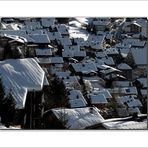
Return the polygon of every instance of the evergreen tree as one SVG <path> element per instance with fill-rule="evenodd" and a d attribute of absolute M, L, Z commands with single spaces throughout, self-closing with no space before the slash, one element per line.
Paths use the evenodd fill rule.
<path fill-rule="evenodd" d="M 11 91 L 8 95 L 8 96 L 5 95 L 5 91 L 4 88 L 1 77 L 0 80 L 0 111 L 1 121 L 4 125 L 5 124 L 6 127 L 10 127 L 9 126 L 13 121 L 15 113 L 15 104 L 14 99 L 11 93 Z"/>
<path fill-rule="evenodd" d="M 5 124 L 6 127 L 9 127 L 12 122 L 14 121 L 15 111 L 15 104 L 14 99 L 11 93 L 11 91 L 6 98 L 5 96 L 5 101 L 3 105 L 3 110 L 2 119 L 2 123 Z"/>
<path fill-rule="evenodd" d="M 45 107 L 46 109 L 58 107 L 68 107 L 68 98 L 66 89 L 64 84 L 62 80 L 57 77 L 53 77 L 55 78 L 48 78 L 50 86 L 49 84 L 49 86 L 48 90 L 46 90 L 45 98 L 46 106 L 47 104 L 49 105 Z"/>
<path fill-rule="evenodd" d="M 1 77 L 0 78 L 0 116 L 2 116 L 3 112 L 3 105 L 5 101 L 5 98 L 4 100 L 5 96 L 5 93 L 4 88 Z"/>

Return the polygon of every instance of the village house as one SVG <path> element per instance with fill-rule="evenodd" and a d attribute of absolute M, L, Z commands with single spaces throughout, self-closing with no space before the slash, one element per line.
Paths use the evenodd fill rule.
<path fill-rule="evenodd" d="M 87 105 L 87 103 L 85 99 L 80 90 L 72 90 L 68 92 L 69 103 L 71 108 L 77 108 L 86 107 Z"/>
<path fill-rule="evenodd" d="M 40 104 L 42 104 L 43 98 L 43 96 L 42 98 L 44 84 L 48 85 L 47 81 L 45 84 L 45 73 L 35 60 L 31 58 L 27 58 L 29 59 L 11 59 L 3 61 L 0 62 L 0 72 L 4 85 L 6 93 L 6 94 L 11 93 L 14 98 L 15 102 L 16 109 L 17 109 L 19 114 L 18 119 L 19 120 L 19 118 L 22 118 L 22 121 L 16 121 L 17 122 L 23 126 L 23 127 L 32 129 L 34 128 L 38 128 L 42 125 L 39 125 L 41 119 L 42 113 L 42 109 L 39 108 Z"/>
<path fill-rule="evenodd" d="M 141 25 L 139 24 L 135 21 L 131 23 L 129 23 L 126 25 L 125 25 L 123 30 L 127 33 L 140 33 L 142 29 Z"/>
<path fill-rule="evenodd" d="M 104 120 L 104 119 L 99 112 L 99 110 L 95 107 L 85 107 L 83 108 L 78 108 L 70 109 L 64 108 L 66 109 L 58 108 L 52 109 L 44 113 L 44 118 L 45 124 L 44 124 L 46 129 L 69 129 L 73 130 L 78 129 L 76 130 L 86 129 L 90 129 L 94 127 L 95 126 L 99 127 L 99 124 L 101 129 L 103 127 L 100 125 Z"/>
<path fill-rule="evenodd" d="M 97 69 L 96 65 L 92 62 L 90 60 L 89 62 L 77 63 L 72 63 L 70 66 L 70 68 L 71 72 L 76 74 L 77 75 L 96 75 L 98 70 Z"/>

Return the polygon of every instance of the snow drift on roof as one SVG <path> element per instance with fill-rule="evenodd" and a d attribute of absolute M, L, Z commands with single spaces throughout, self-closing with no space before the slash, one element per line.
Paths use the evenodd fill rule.
<path fill-rule="evenodd" d="M 16 107 L 19 108 L 23 108 L 25 105 L 25 103 L 28 90 L 29 91 L 37 90 L 37 91 L 42 89 L 43 84 L 44 80 L 44 72 L 35 60 L 31 58 L 27 58 L 29 59 L 11 59 L 3 61 L 0 62 L 0 73 L 2 77 L 3 82 L 7 93 L 11 90 L 16 102 Z"/>

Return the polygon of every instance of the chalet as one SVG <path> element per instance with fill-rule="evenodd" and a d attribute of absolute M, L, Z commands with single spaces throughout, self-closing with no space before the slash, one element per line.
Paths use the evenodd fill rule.
<path fill-rule="evenodd" d="M 81 88 L 81 84 L 80 86 L 78 79 L 80 78 L 77 76 L 66 76 L 68 77 L 63 77 L 62 79 L 65 86 L 67 90 L 71 90 L 75 89 L 80 90 Z"/>
<path fill-rule="evenodd" d="M 118 97 L 117 101 L 119 104 L 123 104 L 130 108 L 131 107 L 141 107 L 142 105 L 140 101 L 140 100 L 133 98 L 135 97 L 131 95 L 129 96 L 124 96 Z"/>
<path fill-rule="evenodd" d="M 63 37 L 61 35 L 60 32 L 56 31 L 55 31 L 51 32 L 46 32 L 46 33 L 51 41 L 54 41 Z"/>
<path fill-rule="evenodd" d="M 90 77 L 83 77 L 83 81 L 85 85 L 89 84 L 92 89 L 91 88 L 92 91 L 97 90 L 99 90 L 105 87 L 105 81 L 101 78 L 97 76 L 93 76 L 95 77 L 92 76 Z"/>
<path fill-rule="evenodd" d="M 45 74 L 41 67 L 38 64 L 34 59 L 29 58 L 27 59 L 11 59 L 3 61 L 0 62 L 0 71 L 5 88 L 6 94 L 11 93 L 13 96 L 15 100 L 16 108 L 21 115 L 24 119 L 24 121 L 26 128 L 35 128 L 37 127 L 37 123 L 41 118 L 41 114 L 42 110 L 39 109 L 39 104 L 42 104 L 42 98 L 43 90 L 42 92 L 45 82 Z M 25 112 L 25 117 L 24 114 L 24 110 Z"/>
<path fill-rule="evenodd" d="M 93 28 L 97 31 L 104 31 L 108 29 L 109 27 L 109 21 L 105 20 L 101 21 L 102 20 L 96 20 L 92 22 L 93 26 Z"/>
<path fill-rule="evenodd" d="M 29 45 L 29 43 L 33 43 L 34 41 L 30 36 L 26 30 L 0 30 L 0 34 L 1 34 L 5 35 L 3 34 L 10 35 L 14 36 L 12 35 L 17 36 L 21 38 L 25 39 L 25 40 Z"/>
<path fill-rule="evenodd" d="M 41 58 L 45 57 L 45 58 L 47 57 L 51 57 L 53 54 L 53 50 L 55 49 L 51 48 L 42 48 L 44 49 L 39 48 L 41 49 L 37 48 L 35 50 L 35 56 L 40 58 L 41 56 Z"/>
<path fill-rule="evenodd" d="M 55 21 L 55 18 L 41 18 L 41 24 L 43 28 L 48 28 L 53 25 L 54 25 Z"/>
<path fill-rule="evenodd" d="M 44 113 L 45 128 L 49 128 L 56 129 L 54 128 L 58 129 L 62 127 L 62 129 L 72 129 L 70 130 L 78 129 L 76 130 L 84 129 L 88 129 L 95 125 L 99 124 L 104 121 L 104 119 L 99 112 L 99 110 L 97 108 L 93 107 L 85 107 L 83 108 L 76 108 L 72 109 L 62 108 L 63 109 L 59 108 L 52 109 Z"/>
<path fill-rule="evenodd" d="M 96 95 L 92 94 L 90 94 L 89 97 L 90 97 L 90 101 L 92 105 L 98 105 L 102 104 L 100 105 L 108 103 L 107 99 L 106 99 L 105 95 L 101 94 Z"/>
<path fill-rule="evenodd" d="M 146 44 L 146 41 L 143 40 L 142 42 L 140 39 L 129 38 L 127 38 L 123 40 L 123 43 L 129 45 L 131 45 L 132 48 L 144 48 Z"/>
<path fill-rule="evenodd" d="M 91 74 L 96 75 L 97 71 L 98 71 L 96 66 L 93 62 L 89 61 L 90 62 L 76 63 L 72 63 L 71 65 L 71 69 L 76 75 L 80 75 L 78 74 L 83 75 L 93 75 Z"/>
<path fill-rule="evenodd" d="M 142 48 L 140 49 L 134 48 L 131 50 L 134 62 L 135 63 L 137 67 L 141 68 L 143 68 L 141 67 L 146 68 L 147 62 L 147 55 L 146 57 L 147 53 L 147 48 Z"/>
<path fill-rule="evenodd" d="M 133 23 L 130 23 L 125 26 L 124 27 L 124 31 L 127 33 L 140 33 L 142 29 L 141 25 L 136 22 L 131 22 Z"/>
<path fill-rule="evenodd" d="M 59 45 L 60 43 L 62 46 L 66 45 L 70 46 L 68 45 L 72 45 L 72 43 L 69 37 L 62 37 L 58 39 L 56 39 Z"/>
<path fill-rule="evenodd" d="M 103 39 L 105 39 L 105 35 L 101 36 L 91 35 L 90 34 L 85 42 L 85 46 L 88 47 L 92 48 L 91 49 L 91 50 L 95 50 L 95 51 L 103 48 L 103 45 L 105 40 Z"/>
<path fill-rule="evenodd" d="M 65 78 L 69 76 L 71 75 L 69 74 L 71 74 L 69 70 L 65 71 L 56 72 L 55 75 L 59 78 Z"/>
<path fill-rule="evenodd" d="M 25 28 L 28 30 L 35 30 L 43 28 L 42 27 L 39 21 L 35 20 L 29 21 L 31 20 L 27 21 L 29 20 L 25 21 Z"/>
<path fill-rule="evenodd" d="M 43 67 L 49 68 L 51 66 L 55 66 L 59 64 L 61 65 L 62 63 L 62 66 L 64 62 L 62 57 L 51 57 L 47 58 L 43 57 L 45 58 L 35 58 L 36 61 Z"/>
<path fill-rule="evenodd" d="M 113 58 L 115 60 L 119 54 L 118 50 L 115 48 L 107 48 L 105 49 L 104 50 L 104 51 L 108 56 Z"/>
<path fill-rule="evenodd" d="M 64 51 L 62 52 L 62 56 L 64 59 L 71 58 L 71 57 L 76 58 L 76 59 L 81 60 L 85 57 L 86 57 L 86 51 L 84 51 L 80 50 L 80 46 L 76 45 L 71 45 L 73 46 L 64 46 Z"/>
<path fill-rule="evenodd" d="M 44 48 L 48 47 L 48 46 L 50 43 L 50 39 L 49 39 L 47 34 L 32 34 L 30 35 L 33 40 L 34 45 L 35 44 L 38 44 L 40 48 L 41 47 L 46 47 Z"/>
<path fill-rule="evenodd" d="M 106 89 L 100 89 L 102 90 L 97 91 L 99 90 L 94 90 L 93 93 L 95 95 L 104 95 L 106 99 L 110 100 L 112 97 L 111 93 Z"/>
<path fill-rule="evenodd" d="M 58 31 L 58 33 L 59 31 L 62 36 L 66 36 L 69 37 L 68 27 L 64 24 L 58 24 L 56 27 Z"/>
<path fill-rule="evenodd" d="M 72 90 L 68 92 L 69 103 L 71 108 L 75 108 L 86 107 L 87 105 L 87 103 L 85 99 L 80 90 Z"/>

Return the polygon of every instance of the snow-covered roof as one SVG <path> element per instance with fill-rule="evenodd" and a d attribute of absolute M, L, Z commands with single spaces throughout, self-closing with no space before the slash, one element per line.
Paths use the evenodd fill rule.
<path fill-rule="evenodd" d="M 36 61 L 41 64 L 63 64 L 64 62 L 62 57 L 51 57 L 49 58 L 35 58 Z"/>
<path fill-rule="evenodd" d="M 50 56 L 52 55 L 52 50 L 50 48 L 42 49 L 37 48 L 36 50 L 35 48 L 36 55 L 39 56 L 47 56 L 45 57 Z"/>
<path fill-rule="evenodd" d="M 107 65 L 113 65 L 111 66 L 115 65 L 115 63 L 112 57 L 105 57 L 100 59 Z"/>
<path fill-rule="evenodd" d="M 63 51 L 62 53 L 62 57 L 66 57 L 64 58 L 69 57 L 85 57 L 86 55 L 86 51 L 74 51 L 68 50 L 70 51 Z"/>
<path fill-rule="evenodd" d="M 68 96 L 70 100 L 81 99 L 85 100 L 85 99 L 82 94 L 80 90 L 71 90 L 70 92 L 69 90 L 69 95 Z"/>
<path fill-rule="evenodd" d="M 25 21 L 25 28 L 32 30 L 34 30 L 42 28 L 42 27 L 39 21 Z"/>
<path fill-rule="evenodd" d="M 118 65 L 117 64 L 117 68 L 121 70 L 131 70 L 132 69 L 129 65 L 125 63 L 122 63 Z"/>
<path fill-rule="evenodd" d="M 93 21 L 93 25 L 98 26 L 105 26 L 109 24 L 109 22 L 107 21 L 95 20 L 97 21 Z"/>
<path fill-rule="evenodd" d="M 78 44 L 79 45 L 85 45 L 85 42 L 88 38 L 88 33 L 85 29 L 81 29 L 76 27 L 72 27 L 70 26 L 68 31 L 69 31 L 70 38 L 74 39 L 74 42 Z"/>
<path fill-rule="evenodd" d="M 100 70 L 100 72 L 106 74 L 106 75 L 113 72 L 121 72 L 121 71 L 113 67 L 103 64 L 104 65 L 97 65 L 98 69 L 99 68 L 103 70 Z"/>
<path fill-rule="evenodd" d="M 94 76 L 90 76 L 92 77 L 83 77 L 83 79 L 84 83 L 88 81 L 89 81 L 94 91 L 95 90 L 99 90 L 103 88 L 104 88 L 105 85 L 105 81 L 101 78 L 97 76 L 98 77 Z"/>
<path fill-rule="evenodd" d="M 61 34 L 58 32 L 46 32 L 46 33 L 51 41 L 52 40 L 53 40 L 62 38 Z"/>
<path fill-rule="evenodd" d="M 54 25 L 55 19 L 56 18 L 41 18 L 41 25 L 44 27 L 49 27 L 53 25 Z"/>
<path fill-rule="evenodd" d="M 24 108 L 27 94 L 28 91 L 37 91 L 42 90 L 44 81 L 45 75 L 44 71 L 42 69 L 34 59 L 30 58 L 26 59 L 11 59 L 3 61 L 0 61 L 0 72 L 6 91 L 7 94 L 11 91 L 15 99 L 17 109 L 18 108 Z"/>
<path fill-rule="evenodd" d="M 104 94 L 97 94 L 99 95 L 90 94 L 89 97 L 90 95 L 91 104 L 101 104 L 104 103 L 102 104 L 106 103 L 104 104 L 108 103 L 108 102 Z"/>
<path fill-rule="evenodd" d="M 107 98 L 112 98 L 112 96 L 108 90 L 107 89 L 103 89 L 98 91 L 93 91 L 94 96 L 95 95 L 100 95 L 98 94 L 102 95 L 101 94 L 105 96 Z"/>
<path fill-rule="evenodd" d="M 80 51 L 80 46 L 78 45 L 64 45 L 64 51 L 70 51 L 68 50 L 73 51 Z"/>
<path fill-rule="evenodd" d="M 147 48 L 137 49 L 135 48 L 131 50 L 133 57 L 134 60 L 136 65 L 147 65 Z"/>
<path fill-rule="evenodd" d="M 24 38 L 16 35 L 14 35 L 5 34 L 2 36 L 8 38 L 17 42 L 24 43 L 28 41 Z"/>
<path fill-rule="evenodd" d="M 67 26 L 64 24 L 59 24 L 56 26 L 58 31 L 62 34 L 69 34 L 68 30 L 68 26 Z"/>
<path fill-rule="evenodd" d="M 136 94 L 137 95 L 138 94 L 137 89 L 138 88 L 134 87 L 130 86 L 132 87 L 125 87 L 124 90 L 125 88 L 125 93 L 128 95 Z"/>
<path fill-rule="evenodd" d="M 85 42 L 86 46 L 91 46 L 91 48 L 96 49 L 101 49 L 102 48 L 102 44 L 104 40 L 105 36 L 106 35 L 102 36 L 90 35 L 89 34 L 87 41 Z"/>
<path fill-rule="evenodd" d="M 141 89 L 141 94 L 146 97 L 147 97 L 147 89 Z"/>
<path fill-rule="evenodd" d="M 131 45 L 133 47 L 144 47 L 146 43 L 146 41 L 142 41 L 139 39 L 129 38 L 127 38 L 123 40 L 123 44 Z"/>
<path fill-rule="evenodd" d="M 142 102 L 141 104 L 140 100 L 136 99 L 132 96 L 120 96 L 122 97 L 118 97 L 117 100 L 118 103 L 121 104 L 127 105 L 129 108 L 134 107 L 142 107 Z"/>
<path fill-rule="evenodd" d="M 0 34 L 14 35 L 25 38 L 27 41 L 28 42 L 34 42 L 34 41 L 26 32 L 26 30 L 16 30 L 18 31 L 14 30 L 16 31 L 12 30 L 0 30 Z"/>
<path fill-rule="evenodd" d="M 137 129 L 135 130 L 140 129 L 147 129 L 147 119 L 145 119 L 141 121 L 129 120 L 125 120 L 129 118 L 114 118 L 112 119 L 104 120 L 106 121 L 102 124 L 108 129 L 122 129 L 126 130 L 125 129 L 127 130 L 132 129 Z"/>
<path fill-rule="evenodd" d="M 75 108 L 86 107 L 87 105 L 86 101 L 82 99 L 75 99 L 73 100 L 69 100 L 69 103 L 71 108 Z"/>
<path fill-rule="evenodd" d="M 78 77 L 74 76 L 69 76 L 62 78 L 65 86 L 66 86 L 67 89 L 73 89 L 79 87 L 80 87 L 80 85 L 78 81 Z"/>
<path fill-rule="evenodd" d="M 115 81 L 113 82 L 115 86 L 116 87 L 129 87 L 130 83 L 130 81 Z"/>
<path fill-rule="evenodd" d="M 73 20 L 68 23 L 70 26 L 81 28 L 79 27 L 82 27 L 82 24 L 80 22 Z"/>
<path fill-rule="evenodd" d="M 55 73 L 57 77 L 62 78 L 64 78 L 70 76 L 70 71 L 68 71 L 60 72 L 62 71 L 58 72 Z"/>
<path fill-rule="evenodd" d="M 73 90 L 69 91 L 69 96 L 68 94 L 69 101 L 71 108 L 84 107 L 86 107 L 87 103 L 80 90 Z"/>
<path fill-rule="evenodd" d="M 69 37 L 61 37 L 63 38 L 59 38 L 58 41 L 60 41 L 60 42 L 63 46 L 66 45 L 72 45 L 72 43 Z"/>
<path fill-rule="evenodd" d="M 32 39 L 33 37 L 34 43 L 41 43 L 44 44 L 42 43 L 49 44 L 50 43 L 50 39 L 49 39 L 47 34 L 32 34 L 31 37 Z"/>
<path fill-rule="evenodd" d="M 95 53 L 96 57 L 101 57 L 99 58 L 107 57 L 107 54 L 103 51 L 99 51 L 101 52 L 97 52 Z"/>
<path fill-rule="evenodd" d="M 90 62 L 77 63 L 73 63 L 71 64 L 76 72 L 80 72 L 89 74 L 89 73 L 93 72 L 97 72 L 97 68 L 95 64 L 93 63 L 95 62 L 88 61 Z"/>
<path fill-rule="evenodd" d="M 115 48 L 108 48 L 103 51 L 108 55 L 117 54 L 119 54 L 118 50 Z"/>
<path fill-rule="evenodd" d="M 84 129 L 91 126 L 101 123 L 101 122 L 105 120 L 104 119 L 100 114 L 97 108 L 91 107 L 87 107 L 83 108 L 67 109 L 52 109 L 52 111 L 58 119 L 61 119 L 61 115 L 65 116 L 64 117 L 63 121 L 67 121 L 66 126 L 67 128 L 72 129 Z"/>

